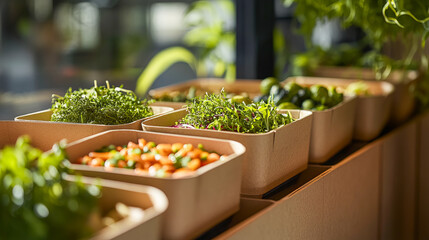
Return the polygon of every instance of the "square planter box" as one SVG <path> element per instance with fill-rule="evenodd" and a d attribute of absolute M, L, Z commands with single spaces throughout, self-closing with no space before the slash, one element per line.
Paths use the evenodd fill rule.
<path fill-rule="evenodd" d="M 21 122 L 20 128 L 26 129 L 30 133 L 35 131 L 43 135 L 44 140 L 40 143 L 43 150 L 49 150 L 53 143 L 57 142 L 64 138 L 69 142 L 70 142 L 89 136 L 93 134 L 109 130 L 118 129 L 132 129 L 141 130 L 141 122 L 145 119 L 140 119 L 130 123 L 126 124 L 113 125 L 91 124 L 56 122 L 50 121 L 52 110 L 45 110 L 16 117 L 14 121 Z M 171 107 L 161 107 L 153 106 L 154 115 L 161 114 L 174 110 Z"/>
<path fill-rule="evenodd" d="M 313 119 L 311 129 L 311 135 L 309 155 L 309 162 L 318 164 L 326 162 L 328 160 L 352 141 L 353 135 L 357 101 L 355 97 L 345 97 L 341 103 L 329 109 L 321 111 L 312 111 L 313 115 Z M 302 80 L 298 83 L 305 85 L 321 84 L 322 85 L 332 85 L 328 82 L 322 82 L 320 81 L 314 82 Z M 294 78 L 284 80 L 283 84 L 293 79 Z"/>
<path fill-rule="evenodd" d="M 393 71 L 385 81 L 392 83 L 395 88 L 393 95 L 391 114 L 389 125 L 397 125 L 408 119 L 415 109 L 416 101 L 412 90 L 417 82 L 419 77 L 418 72 L 414 71 Z M 375 72 L 371 69 L 366 68 L 344 67 L 325 67 L 318 67 L 313 73 L 314 76 L 321 77 L 344 78 L 350 79 L 369 80 L 376 81 Z"/>
<path fill-rule="evenodd" d="M 147 120 L 142 123 L 143 129 L 147 131 L 171 133 L 233 140 L 242 143 L 246 148 L 246 152 L 244 156 L 241 194 L 256 197 L 260 197 L 265 193 L 292 177 L 305 170 L 308 164 L 308 154 L 310 139 L 310 131 L 312 119 L 312 114 L 308 111 L 291 110 L 292 116 L 298 120 L 267 133 L 253 134 L 235 133 L 237 132 L 196 129 L 175 128 L 170 127 L 187 114 L 186 109 L 182 109 L 157 117 Z"/>
<path fill-rule="evenodd" d="M 82 182 L 89 184 L 100 184 L 102 196 L 99 200 L 99 207 L 102 212 L 107 212 L 114 208 L 115 204 L 119 202 L 124 204 L 130 207 L 130 216 L 123 219 L 98 231 L 90 239 L 113 239 L 117 240 L 146 239 L 156 240 L 161 238 L 161 232 L 162 218 L 168 206 L 168 201 L 164 193 L 158 189 L 153 187 L 106 180 L 99 180 L 83 177 Z M 73 181 L 74 177 L 70 175 L 70 180 Z"/>
<path fill-rule="evenodd" d="M 386 125 L 390 117 L 391 111 L 392 98 L 394 89 L 393 85 L 384 81 L 377 82 L 373 81 L 364 81 L 369 88 L 370 95 L 366 96 L 357 96 L 357 106 L 354 123 L 354 129 L 353 138 L 357 140 L 366 141 L 372 140 L 379 135 Z M 345 89 L 350 84 L 360 80 L 355 80 L 332 78 L 302 77 L 294 77 L 292 78 L 288 78 L 287 81 L 293 81 L 299 84 L 318 84 L 333 85 Z"/>
<path fill-rule="evenodd" d="M 243 92 L 247 92 L 251 98 L 259 95 L 260 89 L 260 80 L 252 80 L 238 79 L 232 83 L 227 83 L 224 79 L 214 78 L 202 78 L 185 82 L 164 87 L 155 89 L 149 91 L 149 95 L 154 98 L 156 98 L 175 91 L 183 92 L 188 90 L 192 86 L 207 92 L 219 93 L 223 87 L 227 93 L 234 93 L 239 94 Z M 154 106 L 164 106 L 171 107 L 175 109 L 179 109 L 184 107 L 183 106 L 187 104 L 184 102 L 175 102 L 159 101 L 152 104 Z"/>
<path fill-rule="evenodd" d="M 230 155 L 223 161 L 218 161 L 207 165 L 197 170 L 193 175 L 181 178 L 158 178 L 137 174 L 134 170 L 117 168 L 107 170 L 103 167 L 93 167 L 77 164 L 72 164 L 71 168 L 86 176 L 127 182 L 152 186 L 161 189 L 169 199 L 169 207 L 164 216 L 162 239 L 189 239 L 197 236 L 231 215 L 238 210 L 240 197 L 241 163 L 245 148 L 239 143 L 232 141 L 192 137 L 186 137 L 178 135 L 145 132 L 134 130 L 112 130 L 82 139 L 68 145 L 67 150 L 71 162 L 76 163 L 78 158 L 106 145 L 122 145 L 132 141 L 137 142 L 138 138 L 142 138 L 159 143 L 190 143 L 195 146 L 201 143 L 208 149 L 224 154 Z"/>

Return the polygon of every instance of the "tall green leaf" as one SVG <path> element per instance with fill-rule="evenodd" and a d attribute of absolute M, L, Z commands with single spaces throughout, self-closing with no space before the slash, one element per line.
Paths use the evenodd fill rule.
<path fill-rule="evenodd" d="M 135 91 L 137 95 L 142 96 L 145 94 L 156 79 L 173 64 L 178 62 L 182 62 L 187 63 L 195 72 L 197 61 L 193 53 L 185 48 L 181 47 L 172 47 L 164 50 L 155 55 L 152 59 L 139 77 L 137 81 L 137 85 Z"/>

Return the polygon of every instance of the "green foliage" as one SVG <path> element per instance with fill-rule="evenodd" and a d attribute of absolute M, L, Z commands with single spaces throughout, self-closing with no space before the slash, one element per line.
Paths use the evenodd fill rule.
<path fill-rule="evenodd" d="M 422 38 L 422 46 L 424 47 L 425 43 L 429 36 L 429 2 L 425 0 L 404 1 L 398 0 L 387 0 L 383 8 L 383 15 L 386 22 L 401 27 L 403 32 L 414 34 L 420 34 Z"/>
<path fill-rule="evenodd" d="M 246 104 L 243 102 L 236 102 L 228 100 L 224 91 L 219 94 L 207 94 L 203 97 L 198 97 L 193 100 L 193 102 L 188 104 L 187 107 L 188 114 L 177 123 L 179 127 L 189 125 L 199 129 L 209 129 L 227 131 L 231 131 L 243 133 L 265 133 L 280 127 L 293 121 L 292 117 L 289 113 L 285 114 L 280 114 L 272 99 L 269 99 L 267 103 L 262 101 L 257 103 Z"/>
<path fill-rule="evenodd" d="M 91 232 L 87 225 L 89 214 L 95 210 L 97 200 L 101 190 L 95 186 L 87 186 L 80 182 L 69 182 L 64 179 L 64 174 L 71 173 L 67 167 L 69 163 L 66 159 L 66 154 L 62 144 L 55 145 L 51 152 L 44 153 L 30 145 L 29 137 L 25 136 L 19 138 L 14 146 L 7 146 L 0 150 L 0 234 L 5 239 L 79 239 L 83 237 L 88 237 Z"/>
<path fill-rule="evenodd" d="M 107 82 L 107 87 L 101 86 L 97 87 L 96 85 L 90 89 L 81 89 L 74 91 L 70 88 L 64 97 L 58 96 L 53 96 L 53 104 L 51 108 L 53 112 L 51 116 L 51 121 L 81 123 L 102 124 L 109 125 L 124 124 L 153 115 L 153 113 L 146 100 L 140 100 L 132 91 L 126 90 L 121 87 L 110 87 Z"/>
<path fill-rule="evenodd" d="M 172 65 L 177 62 L 184 62 L 191 66 L 198 76 L 204 76 L 213 75 L 216 77 L 224 77 L 228 83 L 235 80 L 236 71 L 235 62 L 235 40 L 234 23 L 235 11 L 233 2 L 230 0 L 218 0 L 216 1 L 197 1 L 192 3 L 185 16 L 185 23 L 190 29 L 185 35 L 183 40 L 185 44 L 195 52 L 195 54 L 183 47 L 173 47 L 166 49 L 155 55 L 138 79 L 137 84 L 136 92 L 139 96 L 143 96 L 158 77 Z"/>
<path fill-rule="evenodd" d="M 368 42 L 378 51 L 387 40 L 396 38 L 401 33 L 401 29 L 397 26 L 386 23 L 381 13 L 385 4 L 386 0 L 322 0 L 318 1 L 308 0 L 293 0 L 296 4 L 296 8 L 295 15 L 302 25 L 299 31 L 306 36 L 309 40 L 317 21 L 323 21 L 327 19 L 339 18 L 344 27 L 354 26 L 358 26 L 366 33 Z M 293 1 L 284 1 L 285 4 L 289 4 Z"/>
<path fill-rule="evenodd" d="M 235 77 L 235 41 L 234 22 L 235 12 L 234 3 L 230 0 L 219 0 L 215 1 L 197 1 L 192 4 L 185 17 L 185 22 L 190 29 L 184 37 L 184 41 L 188 46 L 196 48 L 199 60 L 199 75 L 206 75 L 211 72 L 217 77 L 225 76 L 226 80 L 233 80 Z"/>
<path fill-rule="evenodd" d="M 183 62 L 188 64 L 194 71 L 197 66 L 197 61 L 193 53 L 185 48 L 181 47 L 173 47 L 164 50 L 160 52 L 153 58 L 145 69 L 139 77 L 137 81 L 137 85 L 135 91 L 137 95 L 142 96 L 148 91 L 150 87 L 157 78 L 166 70 L 172 65 L 179 62 Z"/>

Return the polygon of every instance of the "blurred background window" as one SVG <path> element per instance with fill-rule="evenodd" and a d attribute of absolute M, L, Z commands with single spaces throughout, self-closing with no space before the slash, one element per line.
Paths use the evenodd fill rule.
<path fill-rule="evenodd" d="M 194 69 L 182 62 L 175 63 L 159 76 L 151 87 L 155 88 L 199 77 L 254 78 L 263 78 L 273 75 L 280 78 L 285 77 L 290 67 L 289 55 L 305 50 L 304 39 L 295 32 L 297 22 L 293 18 L 293 7 L 285 7 L 282 0 L 263 1 L 255 0 L 214 0 L 206 1 L 184 0 L 180 1 L 130 0 L 0 0 L 0 119 L 11 119 L 18 115 L 48 108 L 50 107 L 52 94 L 63 94 L 70 86 L 74 89 L 91 87 L 96 79 L 101 85 L 107 80 L 114 85 L 122 85 L 126 88 L 134 90 L 139 76 L 154 56 L 162 50 L 175 46 L 184 47 L 190 51 L 198 61 L 198 66 Z M 332 34 L 332 38 L 318 38 L 319 44 L 330 44 L 340 38 Z M 321 27 L 321 33 L 330 26 Z"/>

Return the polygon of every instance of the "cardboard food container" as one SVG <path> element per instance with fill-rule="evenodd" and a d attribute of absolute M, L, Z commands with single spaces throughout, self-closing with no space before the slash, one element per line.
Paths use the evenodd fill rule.
<path fill-rule="evenodd" d="M 228 93 L 240 94 L 244 92 L 249 94 L 249 97 L 253 99 L 255 96 L 259 95 L 260 89 L 260 84 L 261 80 L 242 79 L 238 79 L 231 83 L 226 82 L 224 79 L 216 78 L 202 78 L 189 81 L 160 88 L 150 90 L 148 95 L 154 98 L 158 98 L 166 94 L 173 92 L 183 92 L 187 91 L 191 86 L 195 87 L 200 90 L 215 93 L 219 93 L 222 88 Z M 175 102 L 159 101 L 152 104 L 154 106 L 166 106 L 174 108 L 175 110 L 182 108 L 187 104 L 184 102 Z"/>
<path fill-rule="evenodd" d="M 57 142 L 65 138 L 69 142 L 70 142 L 89 136 L 93 134 L 109 130 L 118 129 L 132 129 L 141 130 L 141 122 L 146 118 L 137 120 L 131 123 L 115 125 L 91 124 L 72 123 L 62 122 L 56 122 L 50 121 L 52 110 L 44 110 L 16 117 L 14 121 L 21 122 L 18 128 L 23 129 L 22 133 L 35 131 L 44 135 L 40 142 L 40 147 L 45 150 L 49 150 L 53 143 Z M 157 115 L 166 113 L 174 109 L 167 107 L 152 106 L 154 113 L 152 117 Z M 18 124 L 8 124 L 11 126 L 18 126 Z"/>
<path fill-rule="evenodd" d="M 364 81 L 364 82 L 369 88 L 370 95 L 364 96 L 357 96 L 357 105 L 354 123 L 354 128 L 353 139 L 364 141 L 368 141 L 373 139 L 379 135 L 386 125 L 390 117 L 391 113 L 392 96 L 395 87 L 390 83 L 383 81 L 376 82 L 374 81 Z M 299 84 L 320 84 L 337 86 L 342 89 L 346 89 L 348 85 L 354 82 L 362 81 L 362 80 L 341 79 L 335 78 L 302 77 L 294 77 L 292 78 L 288 78 L 288 81 L 293 81 Z"/>
<path fill-rule="evenodd" d="M 173 128 L 176 122 L 183 118 L 187 113 L 186 109 L 181 109 L 142 122 L 143 129 L 147 131 L 171 133 L 186 135 L 207 137 L 233 140 L 242 143 L 246 148 L 246 152 L 244 155 L 242 184 L 241 191 L 242 195 L 256 197 L 260 197 L 265 193 L 292 177 L 306 169 L 308 164 L 308 153 L 310 141 L 310 131 L 312 119 L 312 115 L 310 111 L 291 110 L 292 117 L 298 120 L 267 133 L 252 134 L 236 133 L 237 132 L 196 129 Z"/>
<path fill-rule="evenodd" d="M 165 193 L 169 201 L 169 207 L 166 211 L 162 227 L 162 239 L 187 239 L 194 238 L 234 213 L 238 211 L 240 196 L 241 162 L 245 148 L 240 143 L 232 141 L 192 137 L 186 137 L 178 135 L 145 132 L 134 130 L 111 130 L 82 139 L 68 145 L 67 150 L 71 163 L 76 163 L 79 158 L 103 146 L 112 144 L 117 145 L 123 145 L 131 141 L 137 142 L 140 137 L 158 143 L 190 143 L 196 146 L 200 143 L 207 149 L 229 156 L 223 161 L 218 161 L 197 169 L 193 175 L 181 178 L 159 178 L 136 174 L 135 170 L 116 168 L 107 171 L 104 167 L 91 167 L 86 165 L 72 164 L 71 168 L 83 175 L 87 176 L 152 186 L 160 189 Z"/>
<path fill-rule="evenodd" d="M 100 180 L 84 177 L 81 179 L 84 183 L 91 184 L 100 184 L 101 188 L 101 197 L 98 202 L 101 212 L 107 212 L 114 208 L 115 204 L 119 202 L 124 204 L 130 208 L 130 214 L 129 216 L 102 229 L 94 234 L 90 239 L 116 239 L 114 240 L 149 239 L 154 240 L 161 239 L 161 232 L 162 218 L 168 206 L 168 200 L 164 193 L 158 189 L 153 187 L 126 183 L 116 181 L 104 180 Z M 68 178 L 72 181 L 77 178 L 72 177 Z"/>
<path fill-rule="evenodd" d="M 407 120 L 415 110 L 416 100 L 412 91 L 419 78 L 419 75 L 417 71 L 403 71 L 397 70 L 392 72 L 385 80 L 393 84 L 395 88 L 393 95 L 391 115 L 389 124 L 395 126 Z M 321 77 L 343 78 L 367 80 L 376 80 L 375 72 L 371 69 L 366 68 L 344 67 L 330 67 L 324 66 L 316 69 L 313 73 L 314 76 Z"/>
<path fill-rule="evenodd" d="M 313 115 L 313 119 L 311 129 L 311 135 L 309 155 L 309 163 L 324 163 L 346 146 L 352 141 L 357 102 L 355 97 L 348 97 L 347 95 L 341 103 L 331 108 L 321 111 L 312 111 Z M 316 84 L 316 82 L 304 79 L 301 79 L 299 84 L 308 85 Z M 321 82 L 317 81 L 317 84 L 326 85 L 330 85 L 330 82 Z M 294 80 L 294 78 L 288 78 L 283 83 Z"/>

